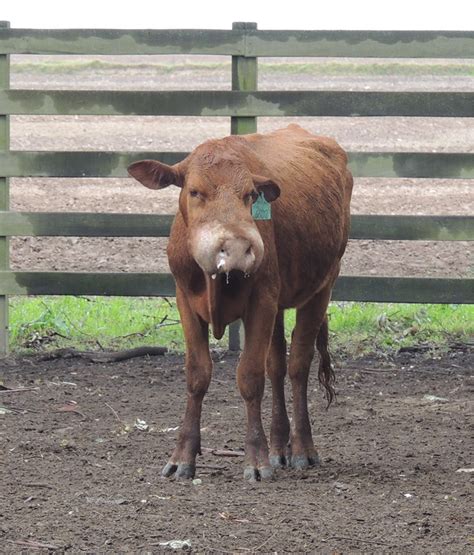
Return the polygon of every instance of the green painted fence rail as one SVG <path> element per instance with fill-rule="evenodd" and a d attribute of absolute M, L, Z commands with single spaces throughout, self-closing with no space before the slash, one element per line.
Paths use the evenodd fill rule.
<path fill-rule="evenodd" d="M 171 296 L 176 292 L 170 274 L 116 273 L 19 272 L 9 270 L 9 236 L 62 236 L 167 237 L 173 216 L 146 214 L 61 213 L 9 212 L 9 179 L 29 177 L 96 178 L 125 178 L 127 165 L 139 159 L 155 158 L 171 165 L 183 159 L 187 152 L 11 151 L 9 143 L 9 115 L 90 115 L 201 116 L 230 117 L 232 134 L 255 132 L 257 116 L 415 117 L 474 117 L 474 92 L 438 92 L 317 90 L 309 91 L 258 91 L 258 57 L 321 57 L 474 59 L 474 32 L 429 31 L 261 31 L 255 23 L 234 23 L 232 30 L 180 30 L 10 29 L 8 22 L 0 22 L 0 354 L 8 349 L 8 295 L 106 295 Z M 232 56 L 231 91 L 161 91 L 33 90 L 9 89 L 9 54 L 124 55 L 211 55 Z M 333 300 L 356 301 L 441 303 L 474 303 L 474 279 L 384 277 L 376 276 L 341 276 L 336 283 Z M 449 179 L 474 179 L 474 155 L 472 145 L 466 145 L 467 152 L 349 152 L 350 167 L 355 177 Z M 355 215 L 352 220 L 351 240 L 387 240 L 474 241 L 474 216 Z M 238 329 L 232 325 L 230 344 L 234 349 L 239 347 Z"/>
<path fill-rule="evenodd" d="M 159 273 L 92 273 L 70 272 L 40 272 L 0 271 L 0 294 L 13 295 L 67 295 L 132 296 L 175 296 L 174 281 L 171 274 Z M 385 302 L 406 302 L 421 303 L 474 303 L 474 279 L 440 278 L 405 278 L 361 276 L 342 276 L 337 280 L 332 299 L 336 301 Z"/>
<path fill-rule="evenodd" d="M 8 29 L 0 30 L 0 54 L 61 54 L 94 55 L 195 54 L 206 55 L 225 55 L 255 57 L 262 56 L 270 57 L 285 56 L 337 57 L 425 58 L 474 58 L 474 32 L 437 31 L 279 31 L 235 28 L 231 30 L 128 30 L 94 29 Z"/>
<path fill-rule="evenodd" d="M 0 153 L 0 166 L 4 175 L 10 177 L 101 177 L 120 178 L 127 177 L 127 166 L 133 162 L 142 159 L 156 159 L 168 164 L 177 163 L 187 156 L 188 152 L 118 152 L 96 151 L 12 151 Z M 422 152 L 348 152 L 351 171 L 355 177 L 380 177 L 461 179 L 474 178 L 474 153 Z"/>
<path fill-rule="evenodd" d="M 0 211 L 0 236 L 76 236 L 99 237 L 168 237 L 173 217 L 173 215 L 98 213 L 53 213 Z M 427 216 L 383 215 L 352 215 L 350 239 L 386 240 L 474 241 L 474 216 Z"/>
<path fill-rule="evenodd" d="M 338 91 L 218 91 L 203 90 L 193 91 L 83 91 L 59 90 L 45 91 L 12 89 L 0 91 L 0 113 L 14 115 L 123 115 L 166 116 L 239 117 L 265 116 L 270 117 L 319 116 L 355 117 L 390 116 L 445 117 L 474 117 L 474 92 L 412 92 Z"/>

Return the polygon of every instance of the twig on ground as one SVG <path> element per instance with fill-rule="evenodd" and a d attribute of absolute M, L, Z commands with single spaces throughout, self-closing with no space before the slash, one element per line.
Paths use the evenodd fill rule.
<path fill-rule="evenodd" d="M 336 536 L 331 536 L 326 539 L 327 540 L 346 540 L 359 542 L 373 544 L 378 545 L 382 545 L 392 547 L 396 547 L 395 545 L 380 541 L 376 540 L 372 540 L 362 539 L 356 537 Z"/>
<path fill-rule="evenodd" d="M 227 468 L 225 465 L 221 465 L 203 464 L 199 464 L 199 463 L 195 466 L 200 469 L 215 470 L 223 470 Z"/>
<path fill-rule="evenodd" d="M 40 361 L 46 361 L 58 359 L 81 358 L 95 363 L 114 362 L 122 361 L 137 357 L 163 355 L 167 352 L 167 348 L 161 347 L 144 346 L 121 351 L 100 352 L 86 351 L 80 351 L 70 348 L 59 349 L 46 354 L 40 357 Z"/>
<path fill-rule="evenodd" d="M 13 388 L 11 390 L 10 388 L 3 387 L 0 389 L 0 393 L 17 393 L 27 391 L 38 390 L 41 388 L 37 387 Z"/>
<path fill-rule="evenodd" d="M 256 552 L 258 551 L 268 543 L 271 539 L 275 537 L 276 533 L 274 533 L 268 537 L 264 542 L 257 546 L 253 548 L 251 548 L 248 550 L 252 552 Z M 244 547 L 243 549 L 245 549 Z"/>
<path fill-rule="evenodd" d="M 206 448 L 202 448 L 202 452 L 205 453 L 209 453 L 216 456 L 227 457 L 236 457 L 245 456 L 245 452 L 242 450 L 219 449 Z"/>
<path fill-rule="evenodd" d="M 49 484 L 43 483 L 23 483 L 25 484 L 20 484 L 24 487 L 33 487 L 51 489 L 55 489 L 55 487 Z"/>
<path fill-rule="evenodd" d="M 87 420 L 87 416 L 79 410 L 77 403 L 73 401 L 68 401 L 62 406 L 53 411 L 53 412 L 58 413 L 63 413 L 65 412 L 74 413 L 80 416 L 83 420 Z"/>
<path fill-rule="evenodd" d="M 111 410 L 118 422 L 121 422 L 119 423 L 123 424 L 123 422 L 120 418 L 117 412 L 116 411 L 109 403 L 105 402 L 105 405 Z"/>
<path fill-rule="evenodd" d="M 47 549 L 56 550 L 61 549 L 61 546 L 39 542 L 31 540 L 21 541 L 23 540 L 7 540 L 7 542 L 16 545 L 26 547 L 32 549 Z"/>

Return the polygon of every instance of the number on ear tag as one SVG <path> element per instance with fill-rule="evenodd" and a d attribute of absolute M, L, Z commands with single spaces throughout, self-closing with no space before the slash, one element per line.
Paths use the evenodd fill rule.
<path fill-rule="evenodd" d="M 269 202 L 264 197 L 263 193 L 260 193 L 257 199 L 252 206 L 252 215 L 255 220 L 271 220 L 271 206 Z"/>

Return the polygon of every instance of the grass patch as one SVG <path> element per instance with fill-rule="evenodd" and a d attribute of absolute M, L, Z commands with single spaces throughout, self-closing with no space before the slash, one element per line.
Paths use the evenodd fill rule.
<path fill-rule="evenodd" d="M 15 297 L 10 300 L 11 351 L 18 353 L 57 348 L 69 346 L 81 349 L 123 349 L 143 345 L 161 345 L 180 352 L 184 350 L 184 342 L 177 309 L 174 299 L 112 297 Z M 355 303 L 332 303 L 329 310 L 331 342 L 331 350 L 339 355 L 354 357 L 375 352 L 388 354 L 402 348 L 423 344 L 439 349 L 447 348 L 452 342 L 467 342 L 474 336 L 474 305 L 434 305 Z M 295 310 L 288 310 L 286 316 L 286 327 L 288 340 L 295 322 Z M 226 348 L 227 336 L 219 342 L 211 339 L 211 345 Z"/>
<path fill-rule="evenodd" d="M 259 70 L 264 73 L 299 74 L 334 76 L 342 75 L 357 76 L 388 76 L 393 75 L 410 76 L 424 75 L 447 76 L 474 76 L 474 64 L 462 63 L 429 63 L 371 62 L 367 63 L 347 62 L 323 62 L 267 63 L 259 63 Z M 201 71 L 207 72 L 218 71 L 230 71 L 230 62 L 207 63 L 203 62 L 196 63 L 188 62 L 178 64 L 142 63 L 133 64 L 99 60 L 79 60 L 58 60 L 31 62 L 16 62 L 11 64 L 11 69 L 13 73 L 67 74 L 91 71 L 146 71 L 158 74 L 168 74 L 176 72 Z"/>

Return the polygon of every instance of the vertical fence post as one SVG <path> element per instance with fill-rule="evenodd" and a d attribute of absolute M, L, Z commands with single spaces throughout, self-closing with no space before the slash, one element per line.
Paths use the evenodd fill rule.
<path fill-rule="evenodd" d="M 8 299 L 6 295 L 0 295 L 0 356 L 8 353 L 9 340 L 8 333 Z M 8 151 L 10 145 L 9 116 L 5 114 L 0 114 L 0 152 Z M 4 55 L 0 54 L 0 89 L 8 89 L 10 84 L 10 78 L 9 55 Z M 0 167 L 0 210 L 9 210 L 9 180 L 6 176 L 2 176 Z M 8 237 L 1 236 L 0 239 L 0 270 L 9 270 L 9 242 Z M 0 28 L 10 28 L 10 23 L 5 21 L 0 21 Z"/>
<path fill-rule="evenodd" d="M 252 91 L 257 90 L 257 58 L 244 56 L 232 56 L 232 90 L 243 91 Z M 231 134 L 245 134 L 257 132 L 257 121 L 256 117 L 231 117 Z M 230 325 L 229 330 L 229 350 L 234 351 L 240 350 L 241 346 L 241 323 L 238 321 Z M 257 29 L 257 24 L 252 22 L 233 22 L 232 30 L 241 30 L 244 32 Z"/>

